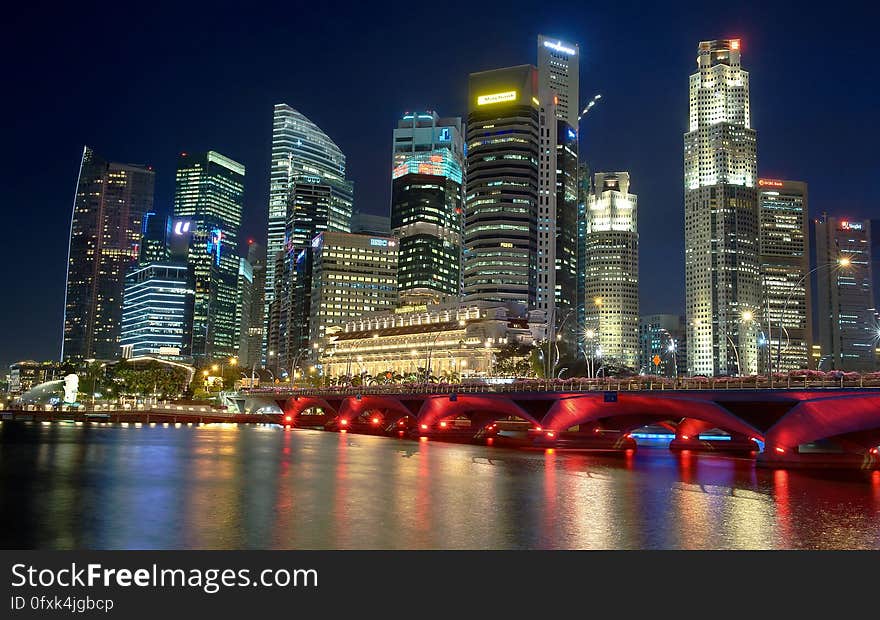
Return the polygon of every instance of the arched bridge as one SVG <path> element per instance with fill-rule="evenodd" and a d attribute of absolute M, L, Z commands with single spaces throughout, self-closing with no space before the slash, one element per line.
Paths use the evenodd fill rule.
<path fill-rule="evenodd" d="M 713 445 L 699 436 L 715 429 L 730 435 L 729 445 L 757 451 L 759 442 L 765 444 L 758 461 L 767 464 L 847 464 L 874 468 L 879 461 L 876 448 L 880 442 L 880 390 L 870 388 L 667 390 L 514 391 L 448 386 L 442 389 L 430 385 L 422 389 L 385 386 L 378 388 L 252 390 L 249 398 L 275 403 L 282 413 L 282 422 L 295 425 L 303 415 L 317 411 L 324 413 L 328 430 L 341 430 L 371 423 L 388 430 L 408 428 L 426 436 L 454 430 L 479 436 L 502 420 L 519 420 L 538 446 L 579 438 L 600 447 L 635 447 L 629 433 L 647 425 L 662 425 L 675 433 L 672 449 L 699 449 Z"/>

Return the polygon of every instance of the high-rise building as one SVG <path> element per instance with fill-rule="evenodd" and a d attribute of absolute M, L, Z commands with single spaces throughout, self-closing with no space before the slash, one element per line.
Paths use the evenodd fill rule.
<path fill-rule="evenodd" d="M 195 293 L 193 318 L 192 355 L 197 359 L 215 359 L 237 355 L 239 327 L 236 321 L 236 311 L 239 265 L 239 258 L 236 254 L 242 214 L 245 167 L 220 153 L 210 151 L 200 154 L 181 153 L 178 163 L 174 204 L 175 227 L 188 228 L 190 238 L 187 261 L 194 273 Z"/>
<path fill-rule="evenodd" d="M 759 221 L 760 225 L 760 262 L 762 293 L 761 309 L 756 314 L 761 317 L 758 342 L 759 348 L 759 371 L 764 374 L 769 370 L 778 372 L 810 367 L 810 350 L 812 342 L 812 314 L 810 272 L 810 253 L 807 185 L 803 182 L 762 178 L 758 180 Z"/>
<path fill-rule="evenodd" d="M 543 291 L 552 290 L 552 273 L 538 271 L 538 221 L 541 103 L 538 98 L 537 69 L 530 64 L 470 74 L 467 131 L 467 166 L 465 226 L 465 260 L 464 291 L 466 300 L 516 304 L 524 311 L 537 307 L 539 285 Z M 541 230 L 542 235 L 549 236 L 553 231 Z M 551 167 L 544 163 L 545 171 Z"/>
<path fill-rule="evenodd" d="M 585 248 L 587 256 L 585 287 L 585 333 L 595 335 L 587 340 L 588 354 L 596 356 L 598 348 L 602 357 L 634 369 L 638 367 L 639 349 L 638 333 L 639 324 L 637 196 L 629 192 L 630 178 L 628 172 L 595 173 L 593 188 L 588 200 Z"/>
<path fill-rule="evenodd" d="M 121 337 L 122 357 L 127 358 L 149 355 L 173 358 L 187 357 L 191 354 L 192 334 L 192 318 L 194 294 L 193 270 L 183 262 L 148 262 L 135 268 L 127 274 L 122 313 L 122 326 Z"/>
<path fill-rule="evenodd" d="M 577 257 L 576 290 L 577 336 L 578 346 L 582 348 L 585 334 L 585 308 L 586 292 L 585 287 L 587 262 L 586 247 L 587 211 L 591 189 L 590 169 L 586 162 L 581 161 L 578 165 L 578 200 L 577 223 Z"/>
<path fill-rule="evenodd" d="M 539 34 L 538 39 L 538 67 L 540 88 L 550 90 L 557 96 L 556 107 L 556 116 L 574 130 L 578 127 L 579 103 L 579 46 Z"/>
<path fill-rule="evenodd" d="M 168 259 L 168 241 L 170 218 L 158 216 L 155 212 L 148 212 L 144 216 L 141 241 L 139 250 L 138 261 L 139 266 L 144 266 L 151 263 L 164 261 Z"/>
<path fill-rule="evenodd" d="M 434 111 L 404 114 L 393 133 L 391 212 L 392 234 L 400 239 L 398 281 L 401 303 L 420 305 L 452 299 L 457 300 L 461 292 L 461 276 L 464 149 L 460 118 L 440 118 Z"/>
<path fill-rule="evenodd" d="M 557 333 L 567 355 L 575 355 L 578 338 L 578 255 L 578 146 L 579 78 L 579 47 L 575 44 L 539 35 L 537 43 L 539 98 L 543 108 L 541 138 L 541 180 L 539 191 L 539 270 L 553 270 L 547 282 L 552 288 L 552 296 L 541 299 L 542 286 L 539 282 L 539 308 L 549 313 L 549 328 Z M 545 244 L 544 231 L 550 232 Z M 547 192 L 552 192 L 554 196 L 546 197 Z"/>
<path fill-rule="evenodd" d="M 272 148 L 268 214 L 268 231 L 264 314 L 268 317 L 269 305 L 274 299 L 276 287 L 276 254 L 289 250 L 289 245 L 306 248 L 317 233 L 323 230 L 349 231 L 352 208 L 352 183 L 345 178 L 345 156 L 337 145 L 319 127 L 297 110 L 286 104 L 282 103 L 274 105 Z"/>
<path fill-rule="evenodd" d="M 237 337 L 238 347 L 236 355 L 242 365 L 249 357 L 249 349 L 250 343 L 249 332 L 251 324 L 251 317 L 252 299 L 254 292 L 254 280 L 253 267 L 246 258 L 240 256 L 237 283 L 237 296 L 235 308 L 235 320 L 237 328 Z"/>
<path fill-rule="evenodd" d="M 690 111 L 688 131 L 684 136 L 685 234 L 686 310 L 688 337 L 688 369 L 691 374 L 716 375 L 753 374 L 757 372 L 757 320 L 761 302 L 759 262 L 756 135 L 750 124 L 749 97 L 749 76 L 740 63 L 741 44 L 738 38 L 700 42 L 697 59 L 698 71 L 690 76 Z"/>
<path fill-rule="evenodd" d="M 239 352 L 240 363 L 245 367 L 250 368 L 261 366 L 264 362 L 261 350 L 266 323 L 264 316 L 265 248 L 261 243 L 250 241 L 248 245 L 247 261 L 250 266 L 252 277 L 250 304 L 248 315 L 249 322 L 243 335 L 247 342 L 240 347 L 245 350 Z"/>
<path fill-rule="evenodd" d="M 320 347 L 321 340 L 334 328 L 341 328 L 347 321 L 369 313 L 391 310 L 398 304 L 397 286 L 398 238 L 391 236 L 376 236 L 328 231 L 317 236 L 314 241 L 312 251 L 313 270 L 311 296 L 311 306 L 314 317 L 310 324 L 310 342 L 313 347 Z M 293 358 L 304 359 L 301 352 Z M 315 355 L 321 350 L 316 348 Z"/>
<path fill-rule="evenodd" d="M 555 267 L 555 282 L 556 328 L 569 353 L 574 353 L 577 341 L 578 279 L 578 228 L 579 224 L 578 149 L 578 138 L 576 133 L 565 121 L 557 120 L 556 164 L 555 177 L 556 188 Z"/>
<path fill-rule="evenodd" d="M 875 348 L 877 337 L 872 277 L 870 220 L 858 220 L 828 217 L 821 221 L 815 221 L 818 324 L 818 332 L 822 358 L 820 362 L 822 370 L 836 369 L 848 371 L 872 371 L 875 367 Z"/>
<path fill-rule="evenodd" d="M 686 338 L 685 320 L 683 316 L 675 314 L 654 314 L 640 317 L 639 322 L 639 356 L 638 369 L 640 374 L 651 374 L 670 377 L 686 374 L 686 353 L 687 349 Z"/>
<path fill-rule="evenodd" d="M 378 215 L 355 211 L 352 215 L 351 232 L 355 233 L 390 234 L 390 216 Z"/>
<path fill-rule="evenodd" d="M 87 146 L 83 150 L 71 220 L 61 359 L 115 358 L 119 356 L 124 280 L 127 271 L 138 257 L 144 216 L 153 208 L 154 173 L 150 167 L 104 161 Z"/>

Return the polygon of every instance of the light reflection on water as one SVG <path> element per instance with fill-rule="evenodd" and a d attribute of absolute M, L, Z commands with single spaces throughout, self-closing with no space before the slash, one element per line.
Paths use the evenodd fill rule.
<path fill-rule="evenodd" d="M 250 426 L 139 427 L 0 423 L 0 545 L 5 548 L 196 549 L 274 548 L 407 549 L 645 549 L 880 548 L 880 472 L 810 472 L 756 469 L 749 460 L 643 448 L 634 454 L 609 456 L 571 450 L 510 450 L 481 446 Z"/>

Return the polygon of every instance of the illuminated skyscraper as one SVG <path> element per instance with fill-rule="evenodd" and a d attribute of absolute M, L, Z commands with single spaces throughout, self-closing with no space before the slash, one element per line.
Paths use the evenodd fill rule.
<path fill-rule="evenodd" d="M 265 312 L 268 317 L 269 307 L 275 296 L 276 284 L 276 255 L 293 247 L 306 247 L 317 233 L 324 230 L 350 231 L 353 190 L 351 182 L 345 178 L 345 156 L 339 148 L 319 127 L 298 111 L 285 103 L 274 105 L 273 132 L 268 214 L 268 231 L 265 290 Z"/>
<path fill-rule="evenodd" d="M 121 337 L 122 357 L 127 358 L 148 355 L 176 359 L 188 357 L 191 353 L 192 333 L 191 335 L 194 291 L 192 279 L 192 270 L 184 262 L 151 262 L 138 266 L 127 275 L 122 316 L 122 330 Z"/>
<path fill-rule="evenodd" d="M 629 172 L 595 173 L 593 188 L 587 206 L 585 247 L 587 256 L 585 286 L 585 332 L 593 336 L 586 338 L 587 354 L 612 360 L 637 370 L 639 358 L 639 306 L 637 197 L 629 192 Z"/>
<path fill-rule="evenodd" d="M 760 219 L 760 260 L 762 292 L 761 308 L 758 315 L 762 317 L 759 334 L 759 370 L 764 374 L 770 369 L 781 372 L 809 367 L 809 356 L 812 340 L 812 311 L 810 278 L 806 276 L 810 270 L 810 254 L 807 186 L 804 182 L 769 179 L 758 179 L 758 192 Z"/>
<path fill-rule="evenodd" d="M 186 227 L 190 236 L 187 261 L 193 270 L 195 281 L 195 297 L 193 317 L 192 354 L 196 359 L 216 359 L 237 355 L 239 327 L 236 322 L 236 311 L 239 265 L 239 258 L 236 254 L 242 214 L 245 167 L 240 164 L 214 151 L 200 154 L 181 153 L 176 176 L 173 234 Z"/>
<path fill-rule="evenodd" d="M 391 217 L 392 233 L 400 239 L 398 281 L 401 303 L 418 305 L 458 298 L 461 292 L 461 275 L 464 149 L 460 118 L 441 118 L 434 112 L 408 113 L 401 119 L 393 133 Z"/>
<path fill-rule="evenodd" d="M 469 110 L 467 126 L 467 180 L 465 226 L 466 258 L 465 262 L 464 291 L 467 300 L 516 304 L 523 312 L 537 307 L 539 286 L 546 304 L 546 291 L 552 290 L 552 274 L 545 270 L 539 273 L 538 247 L 540 127 L 541 104 L 538 98 L 537 69 L 529 64 L 471 74 L 469 82 Z M 548 244 L 551 230 L 541 230 L 542 240 Z M 543 163 L 546 172 L 551 166 Z M 541 196 L 546 201 L 551 196 Z"/>
<path fill-rule="evenodd" d="M 829 217 L 815 223 L 818 296 L 818 331 L 822 357 L 821 370 L 870 371 L 875 369 L 875 348 L 877 340 L 877 328 L 872 278 L 871 243 L 871 221 Z"/>
<path fill-rule="evenodd" d="M 398 241 L 396 237 L 332 232 L 325 232 L 315 238 L 312 250 L 313 272 L 311 295 L 311 305 L 314 317 L 310 324 L 310 344 L 319 345 L 330 329 L 343 327 L 346 322 L 366 314 L 392 310 L 398 303 L 397 287 Z"/>
<path fill-rule="evenodd" d="M 579 46 L 539 34 L 538 39 L 538 58 L 539 88 L 551 91 L 557 96 L 556 107 L 556 117 L 566 123 L 571 128 L 575 130 L 578 126 L 579 102 Z"/>
<path fill-rule="evenodd" d="M 688 132 L 684 136 L 686 318 L 688 334 L 688 369 L 691 374 L 716 375 L 754 374 L 758 369 L 757 343 L 759 326 L 756 320 L 760 311 L 759 236 L 758 231 L 756 135 L 750 124 L 749 99 L 749 75 L 740 65 L 740 41 L 735 39 L 700 42 L 698 50 L 698 71 L 690 76 L 690 112 Z"/>
<path fill-rule="evenodd" d="M 249 264 L 252 275 L 252 283 L 250 301 L 250 308 L 247 319 L 248 323 L 244 328 L 239 356 L 241 365 L 248 368 L 259 367 L 262 362 L 261 348 L 266 327 L 266 321 L 264 317 L 265 261 L 265 249 L 263 245 L 250 240 L 248 247 L 247 263 Z"/>
<path fill-rule="evenodd" d="M 139 266 L 144 266 L 151 263 L 164 261 L 168 259 L 168 239 L 170 218 L 160 216 L 153 212 L 147 212 L 144 217 L 138 260 Z"/>
<path fill-rule="evenodd" d="M 150 167 L 102 161 L 87 145 L 83 151 L 71 221 L 61 359 L 114 358 L 119 356 L 124 282 L 126 273 L 138 257 L 144 216 L 153 208 L 154 173 Z"/>

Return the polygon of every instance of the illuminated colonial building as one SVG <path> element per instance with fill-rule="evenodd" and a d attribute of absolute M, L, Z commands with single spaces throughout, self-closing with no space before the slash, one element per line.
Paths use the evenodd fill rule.
<path fill-rule="evenodd" d="M 510 344 L 532 345 L 533 341 L 532 331 L 526 319 L 510 313 L 506 307 L 482 303 L 430 305 L 423 308 L 401 308 L 394 312 L 370 315 L 346 322 L 341 329 L 328 338 L 328 343 L 319 360 L 320 371 L 327 376 L 368 374 L 380 382 L 389 378 L 386 373 L 405 376 L 419 373 L 421 368 L 437 378 L 470 377 L 485 377 L 495 374 L 493 368 L 499 353 Z"/>
<path fill-rule="evenodd" d="M 398 281 L 401 303 L 423 304 L 447 299 L 458 300 L 461 293 L 461 238 L 462 234 L 464 149 L 460 118 L 441 118 L 434 112 L 408 113 L 401 119 L 393 133 L 391 216 L 392 233 L 400 239 Z"/>
<path fill-rule="evenodd" d="M 238 355 L 240 329 L 236 316 L 238 290 L 239 258 L 236 254 L 242 216 L 245 166 L 217 152 L 210 151 L 200 154 L 181 153 L 178 162 L 174 203 L 175 222 L 172 236 L 186 228 L 189 234 L 188 263 L 194 272 L 195 292 L 192 338 L 192 355 L 197 359 L 213 359 Z"/>
<path fill-rule="evenodd" d="M 586 234 L 585 247 L 587 258 L 585 284 L 585 327 L 587 355 L 613 359 L 633 369 L 637 369 L 639 360 L 639 319 L 637 197 L 629 192 L 629 172 L 596 173 L 586 212 Z"/>
<path fill-rule="evenodd" d="M 111 359 L 119 356 L 124 282 L 126 272 L 138 259 L 144 216 L 152 210 L 155 175 L 151 167 L 102 161 L 87 145 L 83 151 L 77 184 L 70 231 L 61 359 L 85 359 L 90 358 Z"/>
<path fill-rule="evenodd" d="M 771 369 L 775 372 L 806 368 L 810 365 L 809 357 L 812 340 L 811 283 L 807 275 L 810 270 L 810 252 L 807 186 L 804 182 L 770 179 L 758 179 L 758 194 L 760 221 L 760 261 L 762 293 L 761 308 L 757 315 L 762 317 L 759 333 L 759 370 L 764 373 Z"/>
<path fill-rule="evenodd" d="M 850 371 L 872 371 L 875 367 L 875 348 L 877 340 L 877 326 L 872 278 L 871 243 L 871 224 L 869 220 L 858 220 L 829 217 L 815 223 L 818 296 L 817 298 L 819 327 L 818 332 L 822 358 L 821 370 L 836 369 Z"/>
<path fill-rule="evenodd" d="M 750 124 L 749 99 L 749 75 L 740 65 L 740 41 L 735 39 L 700 42 L 697 59 L 698 71 L 690 76 L 690 112 L 688 132 L 684 136 L 686 317 L 688 333 L 688 369 L 691 374 L 716 375 L 754 374 L 758 371 L 757 320 L 761 299 L 760 288 L 757 189 L 756 135 Z"/>

